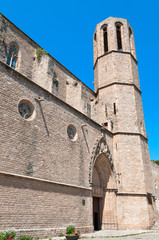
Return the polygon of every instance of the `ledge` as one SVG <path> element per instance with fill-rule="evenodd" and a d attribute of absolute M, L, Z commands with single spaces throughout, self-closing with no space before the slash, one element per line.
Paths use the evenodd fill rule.
<path fill-rule="evenodd" d="M 148 195 L 145 193 L 138 193 L 124 192 L 117 192 L 116 195 L 121 196 L 138 196 L 145 197 Z"/>
<path fill-rule="evenodd" d="M 1 176 L 2 175 L 6 175 L 8 176 L 20 178 L 27 179 L 35 181 L 39 181 L 49 183 L 63 186 L 75 188 L 86 190 L 92 191 L 92 189 L 87 187 L 84 187 L 76 185 L 68 184 L 54 181 L 50 180 L 43 179 L 34 177 L 27 176 L 13 173 L 3 172 L 5 171 L 0 171 Z"/>
<path fill-rule="evenodd" d="M 112 134 L 114 135 L 112 136 L 117 135 L 134 135 L 142 137 L 147 141 L 149 140 L 145 137 L 145 136 L 140 133 L 136 133 L 126 132 L 116 132 Z"/>
<path fill-rule="evenodd" d="M 133 84 L 129 83 L 126 83 L 122 82 L 124 83 L 120 82 L 115 82 L 111 83 L 102 87 L 98 88 L 98 89 L 96 93 L 97 95 L 99 91 L 99 90 L 115 85 L 120 85 L 131 86 L 135 88 L 135 90 L 136 90 L 141 94 L 142 93 L 138 87 L 134 84 L 132 83 Z"/>
<path fill-rule="evenodd" d="M 118 189 L 114 188 L 110 189 L 112 188 L 107 188 L 106 187 L 105 192 L 113 192 L 117 193 L 118 191 Z"/>

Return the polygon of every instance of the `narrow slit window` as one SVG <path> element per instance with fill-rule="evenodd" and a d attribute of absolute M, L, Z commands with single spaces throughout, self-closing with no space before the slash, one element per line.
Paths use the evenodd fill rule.
<path fill-rule="evenodd" d="M 132 31 L 130 27 L 129 30 L 129 35 L 130 49 L 131 52 L 133 44 L 132 41 Z"/>
<path fill-rule="evenodd" d="M 94 35 L 94 41 L 97 41 L 96 32 Z"/>
<path fill-rule="evenodd" d="M 107 29 L 106 25 L 103 29 L 103 33 L 104 45 L 104 53 L 107 53 L 108 51 L 108 38 L 107 33 Z"/>
<path fill-rule="evenodd" d="M 113 104 L 114 110 L 114 114 L 116 114 L 116 104 L 115 103 Z"/>
<path fill-rule="evenodd" d="M 117 44 L 118 50 L 122 51 L 122 45 L 121 32 L 121 26 L 120 25 L 116 25 L 116 29 L 117 39 Z"/>
<path fill-rule="evenodd" d="M 132 31 L 130 27 L 129 29 L 129 37 L 130 39 L 132 35 Z"/>

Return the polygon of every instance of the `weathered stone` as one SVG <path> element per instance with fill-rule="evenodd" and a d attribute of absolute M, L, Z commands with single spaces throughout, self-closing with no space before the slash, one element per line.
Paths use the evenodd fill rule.
<path fill-rule="evenodd" d="M 8 20 L 3 15 L 0 21 L 0 26 L 5 25 L 4 31 L 6 36 L 0 43 L 0 121 L 1 125 L 0 132 L 0 157 L 1 161 L 0 168 L 0 230 L 15 228 L 21 232 L 27 232 L 32 235 L 43 235 L 64 233 L 67 225 L 72 224 L 83 232 L 90 232 L 95 227 L 105 229 L 146 229 L 151 227 L 156 218 L 154 196 L 155 192 L 152 183 L 152 174 L 156 169 L 152 171 L 150 163 L 143 113 L 133 33 L 129 39 L 129 30 L 130 26 L 126 20 L 112 17 L 98 24 L 95 31 L 96 35 L 96 43 L 94 39 L 94 51 L 95 93 L 86 86 L 63 66 L 48 54 L 43 54 L 40 60 L 37 60 L 36 51 L 39 46 Z M 6 64 L 8 52 L 11 44 L 17 46 L 18 54 L 15 70 Z M 18 105 L 24 101 L 34 108 L 33 116 L 26 118 L 21 116 Z M 116 22 L 121 22 L 122 51 L 117 49 L 116 28 Z M 104 53 L 102 24 L 107 24 L 108 44 L 108 52 Z M 77 133 L 73 133 L 67 126 L 73 126 Z M 148 196 L 152 199 L 152 203 L 148 203 Z M 81 204 L 85 199 L 85 205 Z M 99 222 L 97 227 L 95 221 Z"/>

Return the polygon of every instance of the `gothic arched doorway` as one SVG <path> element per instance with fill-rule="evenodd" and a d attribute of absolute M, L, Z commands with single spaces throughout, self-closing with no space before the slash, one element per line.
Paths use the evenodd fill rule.
<path fill-rule="evenodd" d="M 93 218 L 94 230 L 107 229 L 117 229 L 117 225 L 116 204 L 116 193 L 117 189 L 116 188 L 115 173 L 109 149 L 106 143 L 105 139 L 102 138 L 99 142 L 96 148 L 95 154 L 90 165 L 90 176 L 93 178 L 90 178 L 90 182 L 92 186 L 93 214 Z"/>

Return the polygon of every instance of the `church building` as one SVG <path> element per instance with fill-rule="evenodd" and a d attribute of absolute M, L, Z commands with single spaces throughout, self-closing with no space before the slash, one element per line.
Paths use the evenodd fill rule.
<path fill-rule="evenodd" d="M 17 27 L 1 14 L 0 19 L 0 231 L 14 229 L 19 233 L 42 236 L 58 235 L 60 232 L 65 233 L 66 225 L 74 225 L 81 233 L 104 229 L 150 229 L 158 217 L 155 198 L 157 189 L 154 184 L 144 120 L 140 86 L 138 72 L 133 30 L 126 19 L 110 17 L 97 25 L 93 36 L 94 56 L 94 80 L 95 92 L 90 89 L 74 75 Z"/>

